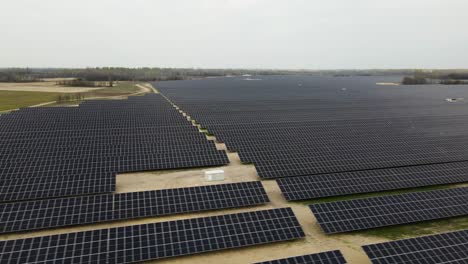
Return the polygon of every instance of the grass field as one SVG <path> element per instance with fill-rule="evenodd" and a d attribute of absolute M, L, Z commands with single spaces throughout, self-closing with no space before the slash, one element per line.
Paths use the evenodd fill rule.
<path fill-rule="evenodd" d="M 108 97 L 129 95 L 141 91 L 141 88 L 135 86 L 135 83 L 131 82 L 119 82 L 114 87 L 110 87 L 78 93 L 70 93 L 46 92 L 18 91 L 0 91 L 0 112 L 5 111 L 13 110 L 18 108 L 31 106 L 47 102 L 58 101 L 60 96 L 73 98 L 78 96 L 82 98 Z M 50 105 L 53 106 L 75 104 L 79 103 L 79 101 L 74 101 L 66 102 L 62 101 Z"/>
<path fill-rule="evenodd" d="M 393 240 L 419 236 L 435 234 L 456 231 L 461 230 L 468 229 L 468 217 L 464 216 L 463 217 L 443 219 L 417 223 L 385 227 L 373 229 L 365 231 L 361 231 L 355 232 L 358 234 L 369 236 L 381 237 Z"/>
<path fill-rule="evenodd" d="M 56 101 L 60 93 L 46 92 L 40 92 L 18 91 L 0 91 L 0 111 L 6 111 L 15 109 L 23 107 L 26 107 L 43 103 L 52 101 Z"/>

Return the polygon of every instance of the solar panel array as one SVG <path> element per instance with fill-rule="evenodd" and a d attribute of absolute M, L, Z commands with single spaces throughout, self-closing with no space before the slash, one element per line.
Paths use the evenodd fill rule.
<path fill-rule="evenodd" d="M 449 103 L 444 98 L 457 97 L 468 98 L 468 91 L 465 86 L 447 88 L 439 85 L 405 86 L 378 86 L 376 82 L 400 82 L 402 77 L 363 77 L 355 76 L 351 78 L 319 76 L 258 76 L 261 80 L 253 81 L 244 77 L 168 82 L 161 82 L 156 84 L 160 91 L 198 123 L 216 137 L 218 141 L 224 142 L 229 150 L 238 152 L 242 162 L 254 164 L 259 176 L 264 179 L 303 176 L 308 177 L 279 181 L 291 193 L 301 199 L 363 192 L 415 187 L 467 181 L 458 171 L 439 180 L 423 175 L 428 169 L 427 165 L 468 161 L 468 150 L 463 146 L 468 142 L 467 103 Z M 329 176 L 314 176 L 329 173 L 337 185 L 329 190 L 321 179 Z M 315 187 L 312 194 L 299 184 L 305 182 L 307 186 L 317 183 L 324 185 Z M 377 179 L 370 179 L 368 170 L 376 170 Z M 409 175 L 415 179 L 412 183 L 404 182 L 402 178 Z M 386 171 L 378 169 L 410 167 L 404 170 Z"/>
<path fill-rule="evenodd" d="M 410 193 L 398 195 L 394 195 L 334 202 L 309 205 L 323 231 L 328 234 L 353 231 L 395 225 L 403 224 L 468 215 L 468 187 L 442 190 Z"/>
<path fill-rule="evenodd" d="M 435 235 L 413 238 L 364 246 L 362 247 L 371 260 L 373 264 L 389 264 L 398 263 L 417 264 L 424 263 L 431 264 L 454 263 L 468 263 L 468 230 L 459 231 Z"/>
<path fill-rule="evenodd" d="M 81 103 L 79 107 L 54 107 L 26 108 L 0 116 L 0 180 L 2 184 L 1 201 L 12 201 L 111 192 L 115 190 L 115 173 L 181 168 L 224 165 L 229 162 L 224 151 L 217 150 L 214 143 L 210 141 L 166 100 L 159 93 L 150 95 L 130 97 L 126 100 L 92 100 Z"/>
<path fill-rule="evenodd" d="M 468 181 L 468 162 L 457 162 L 453 163 L 447 163 L 404 167 L 348 172 L 329 174 L 305 176 L 281 178 L 276 180 L 284 196 L 288 201 L 311 199 L 351 194 L 375 192 L 389 190 L 410 188 L 424 186 L 451 184 L 466 182 Z"/>
<path fill-rule="evenodd" d="M 347 263 L 342 254 L 338 249 L 334 251 L 330 251 L 324 252 L 293 257 L 282 259 L 268 261 L 256 263 L 257 264 L 345 264 Z"/>
<path fill-rule="evenodd" d="M 124 263 L 128 263 L 172 257 L 232 248 L 296 239 L 304 237 L 304 233 L 293 212 L 290 208 L 268 210 L 174 221 L 130 226 L 64 234 L 5 241 L 0 241 L 0 263 Z"/>
<path fill-rule="evenodd" d="M 191 212 L 256 205 L 270 202 L 261 182 L 243 182 L 241 183 L 225 184 L 183 188 L 158 190 L 128 193 L 95 195 L 84 196 L 0 204 L 0 233 L 5 233 L 82 224 L 97 223 L 109 221 Z"/>
<path fill-rule="evenodd" d="M 261 182 L 252 182 L 115 194 L 115 174 L 125 172 L 225 165 L 229 162 L 226 153 L 217 149 L 170 101 L 213 134 L 232 151 L 237 151 L 242 162 L 254 164 L 260 177 L 264 179 L 276 179 L 287 200 L 298 200 L 426 186 L 465 182 L 468 178 L 468 123 L 468 103 L 448 103 L 443 97 L 468 97 L 468 89 L 460 85 L 448 90 L 438 86 L 398 87 L 379 87 L 375 82 L 395 82 L 394 77 L 360 77 L 346 78 L 307 76 L 263 76 L 258 81 L 243 77 L 157 83 L 157 87 L 164 95 L 155 94 L 133 97 L 126 100 L 101 100 L 87 101 L 76 107 L 27 108 L 0 116 L 0 233 L 6 233 L 226 208 L 259 205 L 269 201 Z M 305 234 L 290 207 L 242 213 L 122 227 L 5 241 L 0 241 L 0 263 L 129 263 L 302 238 Z M 309 205 L 325 233 L 336 233 L 468 215 L 468 187 Z M 431 237 L 366 246 L 366 251 L 375 263 L 414 262 L 422 259 L 428 263 L 465 262 L 467 233 L 463 232 Z M 262 263 L 347 263 L 339 250 L 269 261 Z"/>

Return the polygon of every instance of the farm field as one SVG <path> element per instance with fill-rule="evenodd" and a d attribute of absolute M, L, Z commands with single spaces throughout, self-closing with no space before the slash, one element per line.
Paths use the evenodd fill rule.
<path fill-rule="evenodd" d="M 0 91 L 20 91 L 41 92 L 45 92 L 66 93 L 77 93 L 90 91 L 94 90 L 103 89 L 101 88 L 79 87 L 68 87 L 56 84 L 56 82 L 63 79 L 47 79 L 41 82 L 19 83 L 4 83 L 0 82 Z"/>
<path fill-rule="evenodd" d="M 418 85 L 379 85 L 398 82 L 402 76 L 359 76 L 349 77 L 276 75 L 155 82 L 150 85 L 121 83 L 116 87 L 87 91 L 85 97 L 95 99 L 80 101 L 77 107 L 41 107 L 24 109 L 0 116 L 0 173 L 1 191 L 0 240 L 4 245 L 0 260 L 33 260 L 39 257 L 41 249 L 49 252 L 40 256 L 50 260 L 61 258 L 59 250 L 42 243 L 53 239 L 52 235 L 62 235 L 65 259 L 73 260 L 84 259 L 79 238 L 85 235 L 98 246 L 94 257 L 126 263 L 144 261 L 151 263 L 253 263 L 331 251 L 351 264 L 372 263 L 377 258 L 400 258 L 375 249 L 379 247 L 396 247 L 391 241 L 428 236 L 457 231 L 447 236 L 463 237 L 468 226 L 468 152 L 464 147 L 468 141 L 467 125 L 468 105 L 464 100 L 449 102 L 446 98 L 468 98 L 468 86 Z M 223 180 L 208 181 L 204 172 L 223 169 Z M 439 249 L 428 244 L 424 253 L 428 258 Z M 408 258 L 421 253 L 407 248 L 403 255 Z M 33 240 L 37 253 L 27 247 Z M 438 255 L 446 258 L 457 257 L 453 254 Z M 415 239 L 403 243 L 422 243 Z M 450 248 L 454 240 L 445 241 Z M 36 208 L 49 212 L 40 214 Z M 107 246 L 114 241 L 126 241 Z M 110 97 L 124 100 L 106 100 Z"/>

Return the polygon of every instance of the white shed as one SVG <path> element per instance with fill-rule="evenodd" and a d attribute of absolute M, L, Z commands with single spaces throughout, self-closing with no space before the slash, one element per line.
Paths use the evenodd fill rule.
<path fill-rule="evenodd" d="M 224 170 L 218 169 L 214 170 L 211 170 L 205 171 L 205 179 L 208 181 L 223 181 L 224 179 Z"/>

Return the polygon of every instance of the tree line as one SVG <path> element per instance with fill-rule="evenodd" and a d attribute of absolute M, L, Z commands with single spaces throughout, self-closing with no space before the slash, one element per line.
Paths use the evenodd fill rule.
<path fill-rule="evenodd" d="M 451 72 L 444 70 L 427 71 L 419 70 L 415 70 L 412 76 L 405 76 L 402 80 L 402 84 L 407 85 L 435 84 L 454 85 L 468 84 L 468 71 L 459 70 L 455 70 L 456 72 Z"/>
<path fill-rule="evenodd" d="M 237 76 L 246 74 L 255 75 L 290 74 L 298 73 L 307 71 L 270 70 L 253 70 L 231 69 L 195 69 L 189 68 L 185 69 L 179 68 L 132 68 L 110 67 L 102 67 L 100 68 L 68 69 L 50 69 L 46 68 L 40 69 L 32 69 L 14 68 L 0 69 L 0 81 L 5 82 L 16 82 L 37 81 L 46 78 L 74 78 L 92 82 L 117 81 L 155 81 L 180 80 L 196 78 L 225 76 L 228 75 L 233 75 Z"/>
<path fill-rule="evenodd" d="M 289 70 L 267 69 L 205 69 L 183 68 L 152 68 L 148 67 L 136 68 L 114 67 L 98 67 L 95 68 L 0 68 L 0 82 L 26 82 L 39 81 L 45 78 L 72 78 L 90 82 L 132 81 L 155 81 L 178 80 L 209 77 L 215 77 L 231 75 L 234 76 L 239 76 L 247 74 L 252 75 L 315 75 L 342 76 L 407 76 L 401 82 L 405 84 L 419 84 L 430 83 L 434 80 L 444 80 L 445 83 L 456 83 L 452 80 L 459 80 L 464 83 L 468 78 L 468 70 L 432 70 L 428 71 L 409 69 L 380 69 L 358 70 Z"/>
<path fill-rule="evenodd" d="M 148 67 L 138 68 L 110 67 L 99 67 L 95 68 L 16 68 L 8 68 L 0 69 L 0 82 L 15 82 L 38 81 L 45 78 L 74 78 L 92 82 L 103 82 L 111 80 L 116 81 L 155 81 L 178 80 L 209 77 L 215 77 L 233 75 L 231 76 L 252 75 L 321 75 L 344 76 L 400 75 L 411 74 L 413 70 L 402 69 L 396 70 L 305 70 L 290 70 L 268 69 L 205 69 L 183 68 L 152 68 Z"/>

